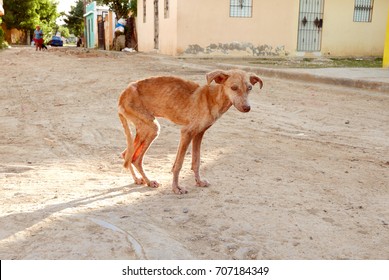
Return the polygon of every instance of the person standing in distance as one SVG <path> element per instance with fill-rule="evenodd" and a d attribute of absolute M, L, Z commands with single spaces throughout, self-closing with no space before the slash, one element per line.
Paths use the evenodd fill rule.
<path fill-rule="evenodd" d="M 33 39 L 35 43 L 36 48 L 36 52 L 39 48 L 39 50 L 42 50 L 43 38 L 43 34 L 42 30 L 41 30 L 39 25 L 37 25 L 35 31 L 34 29 L 34 34 Z"/>

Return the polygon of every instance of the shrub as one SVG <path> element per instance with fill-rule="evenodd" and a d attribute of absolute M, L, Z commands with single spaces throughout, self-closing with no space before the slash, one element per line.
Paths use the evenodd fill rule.
<path fill-rule="evenodd" d="M 4 33 L 4 32 L 1 26 L 2 21 L 0 17 L 0 49 L 7 47 L 7 43 L 5 42 Z"/>

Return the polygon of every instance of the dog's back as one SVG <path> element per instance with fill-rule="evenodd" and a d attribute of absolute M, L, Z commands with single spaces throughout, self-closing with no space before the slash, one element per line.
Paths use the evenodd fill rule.
<path fill-rule="evenodd" d="M 119 102 L 120 105 L 125 107 L 125 109 L 131 108 L 142 108 L 155 117 L 164 117 L 178 124 L 184 124 L 188 122 L 188 119 L 183 117 L 186 116 L 185 111 L 190 110 L 191 103 L 191 97 L 195 91 L 199 88 L 199 84 L 176 77 L 161 76 L 163 77 L 153 77 L 132 83 L 122 92 Z"/>
<path fill-rule="evenodd" d="M 191 81 L 184 80 L 178 77 L 170 76 L 162 76 L 160 77 L 153 77 L 143 80 L 139 81 L 135 83 L 139 93 L 140 93 L 142 98 L 146 95 L 149 97 L 159 98 L 157 97 L 163 94 L 165 99 L 174 98 L 175 100 L 178 98 L 187 98 L 200 86 L 196 83 Z"/>

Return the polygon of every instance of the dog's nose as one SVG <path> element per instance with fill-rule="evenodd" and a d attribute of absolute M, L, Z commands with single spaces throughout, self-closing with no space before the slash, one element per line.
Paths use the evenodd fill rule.
<path fill-rule="evenodd" d="M 251 109 L 250 105 L 243 105 L 242 109 L 243 109 L 244 112 L 249 112 Z"/>

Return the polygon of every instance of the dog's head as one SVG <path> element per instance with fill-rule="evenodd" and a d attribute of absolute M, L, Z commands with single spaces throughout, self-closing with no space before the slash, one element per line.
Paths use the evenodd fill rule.
<path fill-rule="evenodd" d="M 249 112 L 251 108 L 248 99 L 248 95 L 256 83 L 259 83 L 260 88 L 264 87 L 263 86 L 263 82 L 257 75 L 240 70 L 232 70 L 226 71 L 220 70 L 216 70 L 211 72 L 206 75 L 208 85 L 212 83 L 212 81 L 223 86 L 223 91 L 228 97 L 232 103 L 239 111 L 244 112 Z"/>

